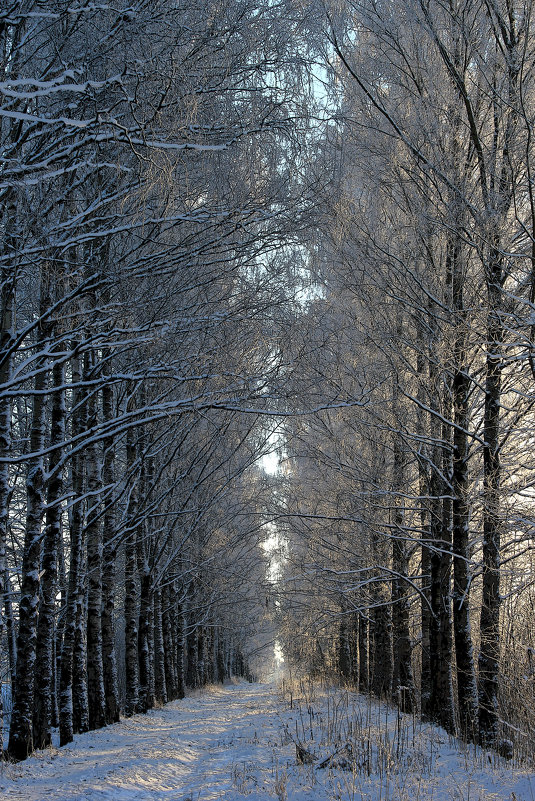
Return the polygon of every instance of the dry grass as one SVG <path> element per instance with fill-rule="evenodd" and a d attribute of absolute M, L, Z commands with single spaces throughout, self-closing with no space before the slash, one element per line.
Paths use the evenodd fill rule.
<path fill-rule="evenodd" d="M 280 689 L 281 698 L 292 711 L 291 724 L 286 724 L 285 737 L 313 756 L 313 764 L 301 768 L 308 770 L 310 782 L 324 782 L 333 801 L 421 801 L 432 798 L 440 801 L 510 801 L 515 795 L 489 790 L 490 776 L 512 788 L 525 772 L 525 760 L 523 755 L 507 760 L 499 755 L 460 741 L 436 726 L 421 722 L 417 715 L 406 715 L 389 706 L 345 690 L 307 679 L 282 682 Z M 517 796 L 517 801 L 535 801 L 530 789 L 527 795 Z"/>

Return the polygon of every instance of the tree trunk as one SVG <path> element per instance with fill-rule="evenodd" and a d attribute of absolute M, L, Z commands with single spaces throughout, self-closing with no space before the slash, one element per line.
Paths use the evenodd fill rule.
<path fill-rule="evenodd" d="M 375 584 L 373 619 L 371 634 L 373 649 L 371 680 L 371 691 L 379 698 L 391 698 L 393 669 L 392 658 L 392 630 L 390 597 L 387 581 L 381 581 Z"/>
<path fill-rule="evenodd" d="M 150 633 L 152 613 L 152 600 L 151 596 L 152 584 L 150 570 L 143 549 L 142 562 L 142 572 L 140 572 L 140 604 L 138 635 L 139 684 L 139 692 L 137 708 L 137 712 L 145 712 L 154 705 L 150 690 L 151 682 L 151 670 Z M 140 562 L 139 552 L 143 545 L 138 540 L 138 567 Z"/>
<path fill-rule="evenodd" d="M 138 488 L 137 483 L 139 478 L 134 474 L 137 452 L 134 430 L 130 428 L 127 433 L 126 455 L 127 461 L 127 472 L 132 475 L 132 485 L 129 499 L 127 521 L 130 531 L 125 541 L 125 604 L 124 608 L 125 624 L 125 662 L 126 684 L 125 715 L 130 716 L 136 712 L 139 700 L 139 669 L 138 646 L 138 594 L 137 543 L 136 533 L 138 524 L 137 520 L 138 506 L 137 498 Z"/>
<path fill-rule="evenodd" d="M 16 663 L 17 659 L 16 648 L 16 627 L 13 613 L 12 594 L 12 590 L 8 572 L 6 568 L 4 585 L 6 589 L 5 603 L 4 606 L 5 610 L 6 630 L 9 665 L 9 673 L 11 680 L 11 690 L 13 695 L 16 682 Z"/>
<path fill-rule="evenodd" d="M 102 480 L 107 490 L 104 501 L 105 507 L 103 518 L 102 612 L 102 642 L 103 672 L 106 712 L 106 722 L 110 724 L 119 721 L 120 714 L 114 616 L 117 549 L 112 489 L 114 485 L 114 462 L 115 454 L 113 437 L 108 437 L 103 444 L 104 450 Z M 113 420 L 113 388 L 106 384 L 102 391 L 102 414 L 104 422 Z"/>
<path fill-rule="evenodd" d="M 421 588 L 422 594 L 420 608 L 421 634 L 421 676 L 420 683 L 421 705 L 421 713 L 424 720 L 431 719 L 431 697 L 432 689 L 430 636 L 432 621 L 430 588 L 431 580 L 431 555 L 427 545 L 423 544 L 421 548 L 421 573 L 422 577 Z M 422 532 L 428 531 L 428 516 L 423 512 L 422 517 Z"/>
<path fill-rule="evenodd" d="M 50 454 L 49 471 L 52 475 L 48 482 L 47 491 L 47 504 L 42 564 L 42 577 L 37 636 L 33 730 L 35 748 L 47 748 L 51 743 L 53 719 L 53 707 L 55 707 L 55 616 L 58 579 L 58 549 L 61 536 L 61 505 L 60 500 L 63 488 L 62 471 L 56 468 L 62 457 L 62 451 L 59 447 Z M 52 398 L 50 446 L 59 446 L 65 440 L 65 394 L 63 389 L 55 389 Z M 64 383 L 64 370 L 63 363 L 57 361 L 52 370 L 54 388 L 62 388 Z"/>
<path fill-rule="evenodd" d="M 198 687 L 198 663 L 197 624 L 193 615 L 193 610 L 195 595 L 195 590 L 194 583 L 192 580 L 189 585 L 187 595 L 188 599 L 187 622 L 186 649 L 186 686 L 193 688 Z"/>
<path fill-rule="evenodd" d="M 346 683 L 350 680 L 351 670 L 350 647 L 349 640 L 347 622 L 343 616 L 339 624 L 338 633 L 338 674 L 343 684 Z"/>
<path fill-rule="evenodd" d="M 86 450 L 87 489 L 90 494 L 86 519 L 87 563 L 88 573 L 87 626 L 87 668 L 89 729 L 98 729 L 105 725 L 106 719 L 102 634 L 102 603 L 103 599 L 102 586 L 103 536 L 100 517 L 101 513 L 100 495 L 102 488 L 101 466 L 99 450 L 95 442 L 91 442 Z M 87 426 L 90 430 L 98 421 L 97 402 L 94 392 L 87 400 Z M 86 353 L 84 373 L 87 381 L 94 377 L 94 359 Z"/>
<path fill-rule="evenodd" d="M 467 371 L 466 358 L 466 339 L 464 315 L 462 274 L 458 254 L 454 261 L 453 284 L 453 308 L 456 315 L 456 330 L 453 361 L 454 365 L 452 392 L 455 425 L 453 439 L 453 552 L 454 556 L 453 611 L 459 723 L 461 736 L 468 741 L 477 741 L 478 703 L 470 619 L 469 594 L 471 584 L 469 542 L 468 465 L 468 431 L 469 421 L 468 400 L 471 382 Z"/>
<path fill-rule="evenodd" d="M 358 620 L 358 688 L 361 693 L 368 693 L 369 689 L 369 661 L 368 638 L 368 610 L 365 610 L 367 615 L 360 614 Z"/>
<path fill-rule="evenodd" d="M 155 593 L 154 598 L 154 664 L 155 686 L 155 698 L 157 703 L 161 705 L 167 703 L 166 675 L 165 674 L 165 653 L 162 608 L 162 592 L 159 588 Z"/>
<path fill-rule="evenodd" d="M 73 679 L 75 636 L 80 595 L 83 591 L 82 584 L 83 550 L 83 513 L 81 500 L 83 493 L 83 460 L 78 452 L 71 459 L 71 472 L 72 490 L 75 500 L 70 513 L 69 529 L 70 539 L 70 555 L 63 641 L 61 652 L 61 664 L 59 682 L 59 713 L 60 745 L 65 745 L 73 740 L 74 731 L 73 710 Z M 83 394 L 80 386 L 82 377 L 80 359 L 77 350 L 78 343 L 73 342 L 73 350 L 75 354 L 72 360 L 73 405 L 72 436 L 79 434 L 83 429 L 85 412 L 82 403 Z"/>
<path fill-rule="evenodd" d="M 87 675 L 87 639 L 86 632 L 87 610 L 87 564 L 84 549 L 81 554 L 78 592 L 76 598 L 75 623 L 73 655 L 73 674 L 72 678 L 73 694 L 73 725 L 74 733 L 83 733 L 89 731 L 89 709 Z"/>
<path fill-rule="evenodd" d="M 224 640 L 221 629 L 218 627 L 217 636 L 216 668 L 216 681 L 219 683 L 223 683 L 228 677 L 226 673 L 226 664 L 225 655 Z"/>
<path fill-rule="evenodd" d="M 501 476 L 499 442 L 503 329 L 499 313 L 501 306 L 501 270 L 499 266 L 499 258 L 496 253 L 491 261 L 494 266 L 488 279 L 489 308 L 484 419 L 484 502 L 483 525 L 483 584 L 480 629 L 481 642 L 479 658 L 479 732 L 481 745 L 495 746 L 498 736 L 498 705 L 500 589 L 500 482 Z"/>
<path fill-rule="evenodd" d="M 403 445 L 400 435 L 395 431 L 393 447 L 394 454 L 393 473 L 394 502 L 393 527 L 393 541 L 392 548 L 394 577 L 392 590 L 393 644 L 394 659 L 393 664 L 393 681 L 392 692 L 393 698 L 403 712 L 411 712 L 414 705 L 414 683 L 412 665 L 412 650 L 409 625 L 409 609 L 410 605 L 407 580 L 408 576 L 408 561 L 406 535 L 404 524 L 404 502 L 401 495 L 404 485 L 404 464 Z M 394 390 L 394 421 L 400 420 L 398 405 L 398 387 L 396 378 Z"/>
<path fill-rule="evenodd" d="M 205 669 L 206 661 L 206 637 L 205 628 L 202 624 L 197 627 L 197 686 L 203 687 L 206 683 Z"/>
<path fill-rule="evenodd" d="M 451 528 L 445 528 L 447 521 L 444 515 L 444 503 L 438 499 L 447 491 L 442 480 L 435 474 L 430 481 L 431 492 L 434 499 L 431 512 L 431 537 L 434 547 L 431 557 L 431 604 L 433 615 L 431 620 L 430 639 L 431 683 L 430 713 L 433 720 L 442 725 L 450 732 L 454 732 L 454 718 L 452 672 L 451 563 L 451 545 L 450 538 Z M 440 459 L 440 449 L 435 449 L 435 458 Z"/>
<path fill-rule="evenodd" d="M 154 675 L 153 662 L 154 650 L 152 641 L 153 629 L 153 592 L 152 573 L 150 561 L 150 554 L 152 543 L 152 521 L 150 515 L 137 527 L 136 540 L 136 553 L 140 587 L 138 639 L 139 681 L 139 694 L 137 711 L 145 712 L 154 706 Z M 145 454 L 145 438 L 142 436 L 138 445 L 142 463 L 139 482 L 140 491 L 145 501 L 149 496 L 154 479 L 153 470 L 153 460 L 151 456 Z M 142 393 L 142 403 L 144 398 Z"/>
<path fill-rule="evenodd" d="M 47 382 L 46 361 L 41 358 L 37 365 L 38 370 L 34 382 L 34 394 L 32 404 L 32 421 L 30 437 L 30 451 L 35 455 L 28 460 L 28 469 L 26 482 L 27 502 L 26 525 L 22 566 L 21 593 L 19 608 L 19 630 L 17 640 L 17 678 L 12 710 L 8 750 L 11 758 L 17 760 L 25 759 L 34 749 L 33 736 L 34 675 L 36 655 L 37 629 L 40 580 L 41 534 L 41 524 L 43 512 L 43 457 L 45 413 L 45 391 Z M 41 331 L 44 340 L 48 332 Z"/>
<path fill-rule="evenodd" d="M 173 633 L 173 611 L 171 607 L 170 592 L 169 585 L 165 585 L 162 591 L 162 617 L 163 641 L 165 652 L 164 671 L 165 669 L 165 682 L 168 701 L 175 700 L 177 697 L 176 657 L 176 651 Z"/>
<path fill-rule="evenodd" d="M 429 481 L 430 499 L 429 519 L 430 539 L 432 545 L 431 556 L 431 576 L 430 597 L 432 613 L 430 631 L 431 696 L 429 702 L 429 712 L 431 719 L 440 724 L 450 732 L 454 731 L 455 723 L 453 693 L 452 651 L 451 566 L 451 535 L 451 455 L 449 447 L 451 428 L 448 422 L 440 423 L 439 412 L 447 422 L 450 402 L 447 378 L 444 378 L 444 389 L 442 409 L 438 396 L 438 373 L 435 365 L 436 353 L 430 352 L 430 382 L 433 401 L 433 410 L 430 417 L 430 438 L 433 443 L 431 472 Z"/>
<path fill-rule="evenodd" d="M 185 697 L 186 689 L 185 663 L 186 651 L 186 621 L 182 603 L 177 599 L 175 608 L 176 612 L 175 641 L 176 667 L 176 688 L 177 698 L 181 699 Z"/>
<path fill-rule="evenodd" d="M 9 464 L 7 460 L 11 445 L 11 399 L 6 391 L 0 395 L 0 456 L 3 460 L 0 464 L 0 649 L 5 636 L 9 637 L 9 622 L 10 589 L 6 557 L 6 552 L 9 518 L 10 488 L 9 481 Z M 14 334 L 14 267 L 6 267 L 2 269 L 0 333 L 0 386 L 4 386 L 10 381 L 12 360 L 10 350 Z M 0 722 L 3 718 L 2 694 L 0 687 Z M 0 754 L 3 750 L 2 725 L 0 727 Z"/>
<path fill-rule="evenodd" d="M 52 725 L 55 729 L 59 727 L 59 701 L 61 666 L 61 656 L 67 604 L 67 578 L 66 574 L 63 535 L 61 530 L 58 545 L 58 558 L 57 562 L 59 599 L 59 610 L 56 624 L 54 650 L 54 701 L 52 711 Z"/>
<path fill-rule="evenodd" d="M 430 589 L 431 571 L 431 553 L 427 542 L 429 535 L 429 503 L 428 446 L 424 441 L 429 435 L 427 423 L 428 415 L 419 407 L 416 411 L 417 419 L 417 434 L 421 441 L 420 450 L 418 456 L 418 481 L 420 500 L 420 518 L 422 542 L 420 552 L 421 593 L 420 608 L 421 638 L 421 667 L 420 686 L 421 714 L 424 719 L 430 719 L 431 683 L 432 685 L 431 670 L 430 637 L 432 612 L 431 607 Z M 417 363 L 417 372 L 419 377 L 418 390 L 418 399 L 423 406 L 426 401 L 426 377 L 425 342 L 422 323 L 417 325 L 417 342 L 418 346 Z"/>
<path fill-rule="evenodd" d="M 360 621 L 358 612 L 352 612 L 350 616 L 349 633 L 350 657 L 350 683 L 353 688 L 358 688 L 359 680 L 359 654 L 358 650 L 359 634 L 359 623 Z"/>

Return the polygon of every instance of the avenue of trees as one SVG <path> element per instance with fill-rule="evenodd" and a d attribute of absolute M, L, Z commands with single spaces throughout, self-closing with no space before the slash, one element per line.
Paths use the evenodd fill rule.
<path fill-rule="evenodd" d="M 0 633 L 2 681 L 12 687 L 8 755 L 17 760 L 50 743 L 52 726 L 59 726 L 61 744 L 84 731 L 183 695 L 184 688 L 247 673 L 245 638 L 262 613 L 263 533 L 255 510 L 264 492 L 257 460 L 269 447 L 269 415 L 262 424 L 258 413 L 276 408 L 281 361 L 271 344 L 281 326 L 281 309 L 289 288 L 287 259 L 281 252 L 298 230 L 307 195 L 291 180 L 284 162 L 292 157 L 299 74 L 288 46 L 294 32 L 288 19 L 283 37 L 279 11 L 268 2 L 163 2 L 108 3 L 13 0 L 0 11 L 1 80 L 0 267 L 1 271 L 0 402 Z M 288 75 L 282 84 L 275 72 L 288 63 Z"/>
<path fill-rule="evenodd" d="M 16 760 L 48 745 L 56 725 L 61 741 L 183 695 L 187 688 L 252 673 L 248 658 L 274 620 L 287 662 L 316 675 L 329 675 L 416 712 L 475 743 L 529 754 L 535 717 L 535 653 L 533 565 L 533 437 L 535 390 L 535 198 L 532 171 L 535 112 L 534 32 L 529 1 L 350 0 L 342 4 L 293 0 L 139 0 L 95 5 L 87 0 L 7 0 L 0 12 L 0 680 L 10 692 L 6 753 Z M 277 580 L 270 576 L 264 541 L 272 530 L 283 544 Z M 275 444 L 281 448 L 280 470 L 269 478 L 259 465 Z"/>

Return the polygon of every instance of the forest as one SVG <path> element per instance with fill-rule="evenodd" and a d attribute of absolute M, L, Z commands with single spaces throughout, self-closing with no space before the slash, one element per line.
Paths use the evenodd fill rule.
<path fill-rule="evenodd" d="M 234 677 L 256 678 L 276 652 L 295 675 L 322 678 L 385 701 L 470 743 L 533 762 L 535 721 L 535 138 L 535 21 L 529 0 L 141 0 L 2 0 L 0 7 L 0 682 L 0 753 L 16 762 L 50 746 L 55 729 L 60 743 Z"/>

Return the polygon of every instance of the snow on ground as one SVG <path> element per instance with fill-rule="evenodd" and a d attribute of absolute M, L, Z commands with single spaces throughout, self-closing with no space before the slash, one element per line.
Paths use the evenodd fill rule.
<path fill-rule="evenodd" d="M 286 689 L 284 700 L 274 685 L 245 683 L 210 689 L 144 715 L 138 715 L 104 729 L 77 736 L 71 745 L 39 752 L 22 764 L 4 764 L 0 769 L 0 801 L 13 801 L 213 801 L 399 801 L 535 801 L 535 775 L 480 750 L 462 747 L 437 727 L 419 724 L 413 719 L 352 694 L 294 686 Z M 305 748 L 303 765 L 296 762 L 296 742 Z"/>

